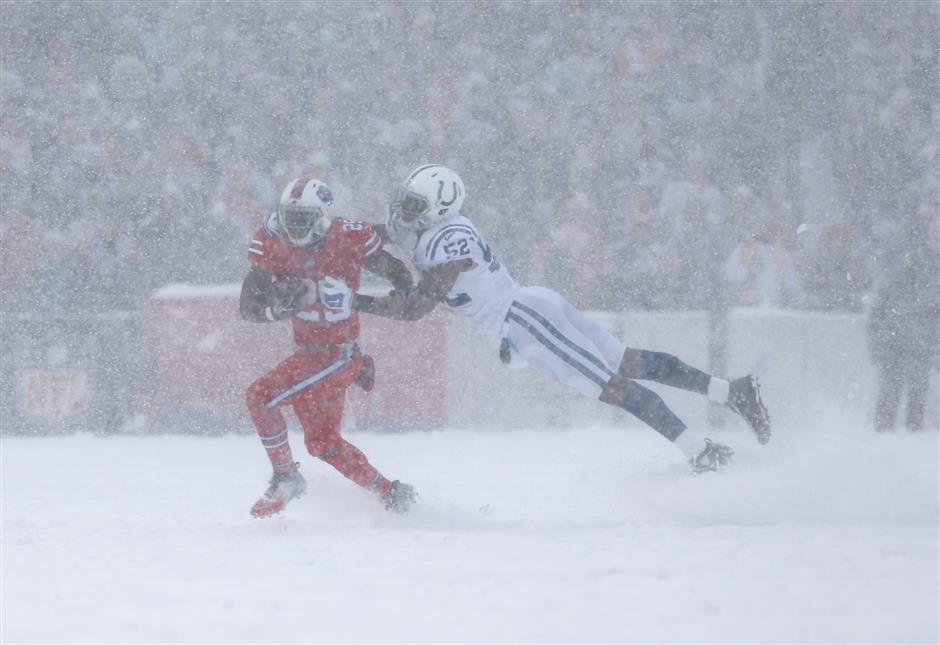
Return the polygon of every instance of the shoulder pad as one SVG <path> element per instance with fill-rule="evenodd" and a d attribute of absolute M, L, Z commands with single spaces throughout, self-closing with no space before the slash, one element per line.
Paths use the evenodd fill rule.
<path fill-rule="evenodd" d="M 278 235 L 276 214 L 271 214 L 253 236 L 249 243 L 247 257 L 252 263 L 259 264 L 268 271 L 276 272 L 277 256 L 277 249 L 282 243 Z"/>
<path fill-rule="evenodd" d="M 337 233 L 350 243 L 357 246 L 361 246 L 363 250 L 363 255 L 368 256 L 376 252 L 382 248 L 382 243 L 381 238 L 369 222 L 363 221 L 349 221 L 341 219 L 335 219 L 333 225 Z"/>

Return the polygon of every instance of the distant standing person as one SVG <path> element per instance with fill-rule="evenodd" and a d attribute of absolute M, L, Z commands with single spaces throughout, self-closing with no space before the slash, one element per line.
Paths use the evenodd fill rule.
<path fill-rule="evenodd" d="M 918 235 L 894 269 L 886 277 L 878 291 L 869 317 L 868 338 L 872 361 L 878 369 L 878 392 L 875 413 L 875 429 L 880 432 L 895 430 L 902 393 L 907 393 L 905 425 L 909 431 L 920 431 L 923 427 L 930 370 L 940 352 L 940 276 L 937 245 Z"/>

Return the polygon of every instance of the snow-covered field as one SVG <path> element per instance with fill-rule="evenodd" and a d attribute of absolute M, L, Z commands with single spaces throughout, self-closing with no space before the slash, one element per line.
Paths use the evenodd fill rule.
<path fill-rule="evenodd" d="M 762 448 L 742 431 L 721 434 L 739 453 L 735 469 L 722 474 L 689 476 L 677 450 L 649 430 L 595 427 L 553 432 L 439 432 L 392 435 L 348 434 L 388 476 L 413 482 L 422 496 L 412 515 L 391 517 L 367 494 L 302 452 L 299 434 L 291 438 L 310 485 L 309 492 L 272 520 L 252 520 L 246 511 L 265 487 L 269 467 L 256 437 L 240 435 L 212 438 L 178 436 L 101 438 L 87 435 L 40 439 L 2 438 L 2 643 L 20 642 L 878 642 L 938 642 L 938 434 L 877 436 L 869 429 L 821 422 L 813 428 L 778 428 L 774 443 Z"/>

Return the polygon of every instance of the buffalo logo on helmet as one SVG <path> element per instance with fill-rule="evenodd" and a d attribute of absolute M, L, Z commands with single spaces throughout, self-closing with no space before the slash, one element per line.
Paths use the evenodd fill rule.
<path fill-rule="evenodd" d="M 331 192 L 329 188 L 324 185 L 320 185 L 316 192 L 321 201 L 327 204 L 333 204 L 333 197 Z"/>

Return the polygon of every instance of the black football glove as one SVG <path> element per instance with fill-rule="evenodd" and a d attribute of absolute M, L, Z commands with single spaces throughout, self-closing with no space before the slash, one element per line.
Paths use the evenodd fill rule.
<path fill-rule="evenodd" d="M 274 290 L 275 302 L 265 309 L 265 314 L 268 319 L 274 321 L 284 320 L 292 317 L 302 310 L 304 297 L 307 291 L 307 286 L 299 279 L 290 277 L 276 280 L 274 284 Z"/>
<path fill-rule="evenodd" d="M 284 301 L 286 302 L 278 302 L 266 308 L 265 313 L 269 320 L 276 321 L 284 320 L 292 317 L 301 311 L 302 305 L 298 302 Z"/>

